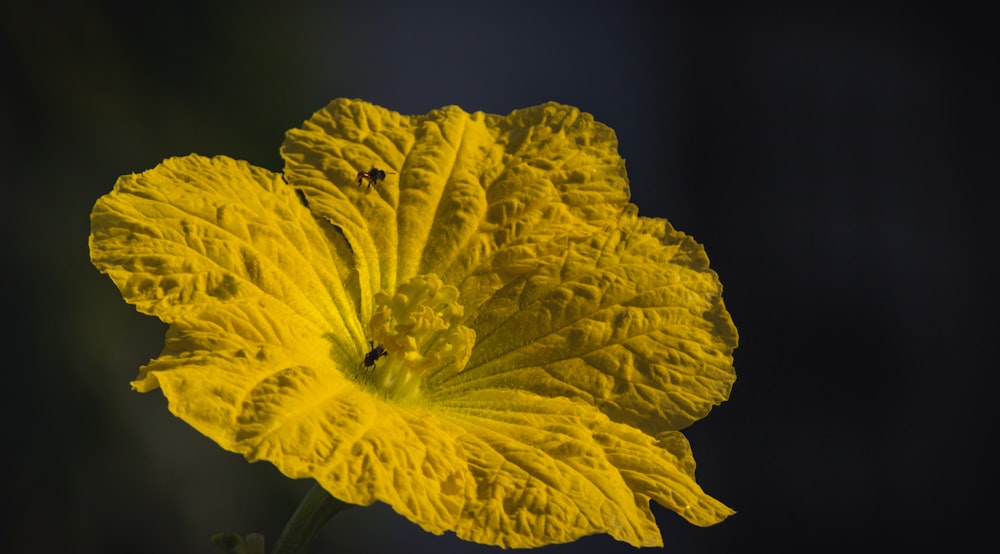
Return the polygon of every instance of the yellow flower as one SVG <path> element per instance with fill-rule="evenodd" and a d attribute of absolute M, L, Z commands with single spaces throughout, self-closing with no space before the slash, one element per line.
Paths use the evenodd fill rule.
<path fill-rule="evenodd" d="M 422 116 L 405 116 L 356 100 L 336 100 L 285 137 L 283 175 L 224 157 L 175 157 L 144 173 L 124 176 L 93 208 L 90 247 L 93 264 L 113 279 L 126 301 L 170 324 L 163 353 L 143 368 L 133 386 L 141 392 L 161 388 L 173 413 L 228 450 L 272 463 L 290 478 L 313 478 L 337 499 L 364 506 L 380 500 L 433 534 L 452 530 L 462 539 L 508 547 L 533 547 L 602 532 L 639 547 L 663 544 L 648 502 L 655 501 L 697 525 L 714 525 L 732 512 L 697 486 L 689 444 L 680 431 L 727 398 L 735 377 L 731 361 L 738 335 L 721 298 L 721 286 L 701 246 L 665 221 L 637 216 L 614 132 L 573 107 L 551 103 L 499 116 L 446 107 Z"/>

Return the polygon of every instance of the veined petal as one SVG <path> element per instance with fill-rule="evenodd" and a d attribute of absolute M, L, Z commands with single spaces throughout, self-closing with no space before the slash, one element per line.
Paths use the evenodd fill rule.
<path fill-rule="evenodd" d="M 436 274 L 459 288 L 466 304 L 475 305 L 511 278 L 546 263 L 544 255 L 558 248 L 554 240 L 588 235 L 614 222 L 629 196 L 627 182 L 614 131 L 573 107 L 551 103 L 513 112 L 507 116 L 467 113 L 453 105 L 419 116 L 404 116 L 361 101 L 337 99 L 318 112 L 299 129 L 289 131 L 282 149 L 288 181 L 305 193 L 312 209 L 342 231 L 360 259 L 379 259 L 379 273 L 366 280 L 371 290 L 390 289 L 417 274 Z M 357 183 L 358 173 L 374 167 L 392 173 L 371 188 Z"/>
<path fill-rule="evenodd" d="M 207 413 L 233 412 L 232 403 L 261 379 L 280 368 L 296 364 L 322 365 L 334 371 L 355 367 L 365 333 L 354 316 L 356 297 L 344 286 L 349 274 L 342 269 L 344 249 L 336 232 L 314 218 L 279 175 L 228 158 L 191 156 L 169 159 L 151 171 L 121 177 L 112 192 L 98 200 L 91 215 L 91 259 L 97 268 L 111 277 L 127 302 L 171 325 L 164 354 L 142 370 L 134 386 L 144 391 L 163 386 L 173 408 L 207 420 L 194 425 L 213 438 L 232 433 L 232 419 Z"/>
<path fill-rule="evenodd" d="M 582 400 L 608 414 L 613 420 L 633 425 L 653 435 L 686 427 L 728 397 L 735 375 L 731 367 L 738 334 L 721 299 L 721 284 L 709 265 L 703 248 L 689 237 L 673 230 L 665 220 L 642 218 L 627 210 L 616 225 L 584 241 L 568 242 L 559 261 L 513 281 L 477 309 L 466 322 L 475 332 L 478 342 L 464 371 L 458 374 L 443 373 L 433 377 L 426 386 L 435 399 L 457 398 L 483 387 L 516 388 L 551 397 L 564 396 Z"/>
<path fill-rule="evenodd" d="M 332 495 L 346 502 L 364 505 L 379 501 L 389 504 L 398 512 L 437 534 L 452 527 L 474 485 L 455 439 L 459 429 L 425 410 L 398 407 L 333 375 L 306 367 L 290 367 L 259 384 L 243 402 L 238 419 L 240 448 L 251 461 L 268 459 L 291 477 L 316 479 Z"/>
<path fill-rule="evenodd" d="M 461 538 L 516 548 L 571 541 L 586 535 L 603 532 L 635 546 L 662 546 L 661 536 L 648 505 L 651 499 L 701 526 L 719 522 L 733 511 L 703 492 L 694 480 L 694 463 L 684 437 L 677 432 L 659 441 L 627 425 L 615 423 L 586 404 L 563 398 L 548 398 L 510 389 L 484 389 L 438 404 L 440 418 L 458 423 L 469 432 L 458 437 L 477 487 L 475 496 L 467 501 L 456 531 Z"/>

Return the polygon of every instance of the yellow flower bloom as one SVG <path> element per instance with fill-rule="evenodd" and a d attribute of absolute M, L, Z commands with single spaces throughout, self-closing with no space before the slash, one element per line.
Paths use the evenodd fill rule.
<path fill-rule="evenodd" d="M 447 107 L 411 118 L 360 101 L 336 100 L 288 135 L 281 150 L 286 163 L 283 175 L 224 157 L 175 157 L 144 173 L 124 176 L 93 208 L 90 247 L 94 266 L 111 277 L 127 302 L 169 324 L 164 351 L 143 368 L 133 386 L 143 392 L 161 388 L 173 413 L 228 450 L 272 463 L 291 478 L 313 478 L 337 499 L 364 506 L 380 500 L 433 534 L 452 530 L 462 539 L 508 547 L 533 547 L 602 532 L 639 547 L 663 544 L 648 502 L 655 501 L 697 525 L 714 525 L 732 512 L 697 486 L 689 444 L 680 431 L 727 398 L 735 377 L 731 361 L 738 335 L 721 298 L 721 286 L 701 246 L 662 220 L 637 216 L 614 132 L 573 107 L 551 103 L 499 116 Z"/>

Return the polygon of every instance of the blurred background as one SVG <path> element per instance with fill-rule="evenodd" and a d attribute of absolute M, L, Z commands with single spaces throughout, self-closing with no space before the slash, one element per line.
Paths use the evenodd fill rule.
<path fill-rule="evenodd" d="M 837 552 L 871 546 L 960 550 L 986 536 L 995 520 L 996 469 L 986 454 L 996 436 L 996 308 L 998 117 L 991 19 L 963 8 L 900 11 L 815 4 L 790 9 L 706 7 L 700 3 L 590 2 L 245 2 L 189 1 L 142 3 L 0 1 L 0 160 L 2 164 L 3 348 L 3 552 L 216 552 L 207 539 L 213 532 L 263 532 L 272 541 L 310 484 L 286 479 L 267 463 L 247 464 L 168 414 L 162 395 L 133 393 L 127 384 L 162 345 L 164 325 L 126 305 L 111 282 L 88 263 L 89 210 L 122 174 L 150 169 L 168 155 L 223 154 L 279 171 L 282 136 L 334 97 L 359 97 L 403 113 L 419 114 L 447 104 L 499 114 L 551 100 L 576 105 L 616 130 L 640 213 L 664 218 L 705 244 L 742 337 L 732 399 L 688 430 L 703 487 L 739 512 L 718 526 L 700 530 L 655 507 L 668 552 Z M 384 506 L 342 512 L 326 526 L 311 552 L 500 552 L 491 548 L 426 534 Z M 598 536 L 544 550 L 551 553 L 633 552 L 629 546 Z"/>

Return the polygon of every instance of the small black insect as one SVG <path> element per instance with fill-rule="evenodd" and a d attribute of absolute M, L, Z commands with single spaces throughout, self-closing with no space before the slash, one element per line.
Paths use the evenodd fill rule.
<path fill-rule="evenodd" d="M 374 345 L 373 341 L 369 341 L 371 349 L 365 356 L 362 364 L 364 368 L 375 368 L 377 360 L 382 357 L 387 356 L 388 354 L 383 345 Z"/>
<path fill-rule="evenodd" d="M 394 174 L 377 168 L 373 167 L 369 170 L 359 172 L 357 176 L 357 182 L 360 187 L 366 179 L 369 182 L 366 190 L 371 188 L 378 184 L 379 182 L 384 181 L 387 174 Z"/>

